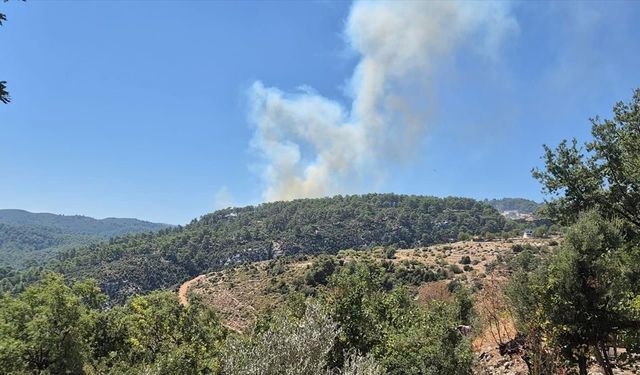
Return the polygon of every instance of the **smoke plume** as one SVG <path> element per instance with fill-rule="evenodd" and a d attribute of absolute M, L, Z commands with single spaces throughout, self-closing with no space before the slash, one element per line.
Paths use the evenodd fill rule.
<path fill-rule="evenodd" d="M 352 76 L 347 83 L 351 103 L 349 108 L 337 101 L 322 96 L 309 89 L 294 93 L 286 93 L 258 82 L 253 83 L 249 93 L 251 106 L 250 121 L 255 127 L 252 145 L 261 156 L 260 172 L 265 184 L 264 198 L 269 201 L 357 192 L 381 180 L 385 174 L 385 167 L 406 159 L 416 147 L 429 127 L 427 94 L 434 89 L 433 81 L 439 66 L 448 60 L 460 48 L 472 48 L 480 59 L 494 59 L 504 36 L 518 27 L 504 3 L 472 2 L 418 1 L 363 2 L 353 4 L 345 29 L 346 40 L 360 58 Z"/>

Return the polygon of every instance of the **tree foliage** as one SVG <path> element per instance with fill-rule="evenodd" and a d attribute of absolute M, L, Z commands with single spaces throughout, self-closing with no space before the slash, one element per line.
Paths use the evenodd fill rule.
<path fill-rule="evenodd" d="M 597 212 L 591 211 L 580 216 L 577 223 L 569 230 L 562 244 L 556 253 L 532 272 L 524 271 L 513 278 L 510 295 L 521 329 L 532 334 L 548 336 L 558 348 L 563 348 L 562 353 L 564 357 L 578 364 L 582 373 L 586 373 L 587 360 L 592 350 L 607 373 L 611 368 L 606 350 L 606 342 L 612 334 L 627 336 L 636 332 L 640 326 L 637 312 L 633 307 L 633 301 L 640 291 L 636 262 L 640 261 L 637 249 L 626 247 L 621 232 L 621 223 L 611 222 L 602 219 Z M 635 350 L 631 345 L 628 350 Z"/>
<path fill-rule="evenodd" d="M 3 374 L 45 373 L 102 374 L 324 374 L 328 375 L 431 374 L 469 374 L 471 363 L 470 342 L 455 329 L 468 313 L 469 306 L 458 298 L 452 303 L 435 303 L 428 308 L 416 304 L 404 288 L 387 285 L 384 281 L 384 269 L 365 263 L 360 265 L 348 264 L 336 270 L 318 296 L 297 299 L 261 316 L 251 332 L 231 332 L 225 329 L 213 311 L 194 299 L 186 306 L 180 304 L 175 293 L 159 291 L 130 298 L 126 304 L 113 306 L 92 280 L 67 284 L 60 275 L 50 274 L 15 297 L 5 294 L 0 307 L 0 366 Z"/>
<path fill-rule="evenodd" d="M 6 83 L 8 82 L 4 81 L 0 81 L 0 101 L 5 104 L 8 104 L 11 100 L 10 96 L 7 90 Z M 0 26 L 2 26 L 4 21 L 7 19 L 5 14 L 1 13 L 0 14 Z"/>
<path fill-rule="evenodd" d="M 578 140 L 562 141 L 555 149 L 545 146 L 545 170 L 533 170 L 533 175 L 543 184 L 545 192 L 555 199 L 548 204 L 549 212 L 564 224 L 570 224 L 576 221 L 581 212 L 591 209 L 598 209 L 605 217 L 620 217 L 631 225 L 636 233 L 640 230 L 640 89 L 637 89 L 629 103 L 618 102 L 613 109 L 614 117 L 610 119 L 602 120 L 598 117 L 592 119 L 592 140 L 579 147 Z"/>
<path fill-rule="evenodd" d="M 23 268 L 36 264 L 43 264 L 50 259 L 57 253 L 67 249 L 86 245 L 126 234 L 153 231 L 170 227 L 169 225 L 149 222 L 133 219 L 108 218 L 99 220 L 84 216 L 76 215 L 58 215 L 46 213 L 33 213 L 21 210 L 3 209 L 0 213 L 0 266 L 10 266 L 16 268 Z"/>
<path fill-rule="evenodd" d="M 196 373 L 216 373 L 220 367 L 220 350 L 226 333 L 212 311 L 197 303 L 185 307 L 180 305 L 174 293 L 158 292 L 133 298 L 124 306 L 108 309 L 106 304 L 107 298 L 102 294 L 94 281 L 89 280 L 75 283 L 68 287 L 60 275 L 48 274 L 41 281 L 15 297 L 5 295 L 0 306 L 0 367 L 6 374 L 40 373 L 61 374 L 105 373 L 130 374 L 150 373 L 157 374 Z"/>
<path fill-rule="evenodd" d="M 460 230 L 475 235 L 503 232 L 509 223 L 493 208 L 476 200 L 461 198 L 442 198 L 388 194 L 368 194 L 370 195 L 297 200 L 289 202 L 276 202 L 240 208 L 225 209 L 206 215 L 184 227 L 164 229 L 155 234 L 146 233 L 121 237 L 102 243 L 61 252 L 50 267 L 72 278 L 92 277 L 97 279 L 105 293 L 120 303 L 131 295 L 174 286 L 188 278 L 207 272 L 244 263 L 297 254 L 334 254 L 343 249 L 367 250 L 379 246 L 406 248 L 427 245 L 455 240 Z"/>

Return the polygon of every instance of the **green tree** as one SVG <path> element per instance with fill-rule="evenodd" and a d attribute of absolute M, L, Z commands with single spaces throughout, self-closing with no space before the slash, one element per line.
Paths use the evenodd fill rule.
<path fill-rule="evenodd" d="M 640 89 L 637 89 L 629 103 L 620 102 L 615 105 L 613 119 L 602 120 L 597 117 L 591 120 L 592 126 L 591 132 L 593 139 L 580 147 L 576 139 L 570 142 L 564 140 L 554 150 L 545 145 L 545 170 L 534 169 L 533 176 L 543 184 L 544 192 L 554 198 L 547 206 L 548 212 L 563 224 L 570 224 L 576 221 L 581 212 L 594 208 L 599 210 L 606 217 L 620 217 L 632 226 L 637 233 L 640 229 Z"/>
<path fill-rule="evenodd" d="M 9 103 L 11 100 L 8 92 L 7 91 L 6 85 L 6 81 L 0 81 L 0 101 L 5 104 Z M 2 13 L 0 13 L 0 26 L 2 26 L 4 21 L 6 21 L 6 15 Z"/>
<path fill-rule="evenodd" d="M 468 299 L 461 295 L 456 304 L 436 304 L 427 309 L 416 305 L 407 291 L 401 287 L 388 291 L 384 275 L 384 268 L 367 262 L 361 262 L 357 264 L 347 264 L 332 276 L 329 284 L 330 288 L 321 297 L 329 308 L 330 314 L 338 326 L 339 332 L 332 353 L 332 365 L 340 367 L 344 362 L 346 353 L 360 353 L 364 355 L 372 355 L 385 367 L 385 373 L 394 374 L 469 374 L 472 357 L 469 342 L 456 330 L 457 326 L 470 318 Z"/>
<path fill-rule="evenodd" d="M 101 322 L 104 329 L 98 337 L 94 366 L 97 370 L 112 369 L 121 373 L 130 373 L 151 372 L 155 374 L 200 373 L 214 373 L 220 370 L 219 356 L 226 333 L 214 313 L 196 300 L 185 307 L 179 303 L 177 294 L 169 292 L 155 292 L 145 296 L 133 297 L 124 307 L 118 307 L 104 313 Z"/>
<path fill-rule="evenodd" d="M 95 315 L 89 313 L 90 308 L 100 306 L 104 299 L 95 283 L 90 281 L 75 284 L 71 287 L 66 286 L 61 275 L 48 274 L 42 281 L 28 289 L 15 298 L 5 295 L 0 306 L 0 367 L 7 373 L 81 373 L 84 363 L 90 354 L 90 333 L 95 325 Z"/>
<path fill-rule="evenodd" d="M 558 252 L 532 274 L 523 273 L 514 277 L 509 293 L 520 326 L 530 333 L 535 333 L 539 329 L 546 333 L 558 347 L 563 348 L 563 356 L 577 363 L 581 374 L 586 374 L 588 356 L 591 350 L 607 375 L 612 373 L 605 345 L 610 334 L 623 334 L 636 331 L 640 327 L 640 323 L 634 315 L 632 298 L 637 295 L 639 285 L 632 280 L 638 277 L 634 271 L 625 266 L 625 259 L 628 255 L 620 230 L 620 223 L 603 220 L 595 211 L 581 214 L 578 221 L 568 232 Z"/>

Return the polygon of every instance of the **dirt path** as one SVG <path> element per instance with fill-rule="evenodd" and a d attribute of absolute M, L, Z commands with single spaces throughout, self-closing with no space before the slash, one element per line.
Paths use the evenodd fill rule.
<path fill-rule="evenodd" d="M 192 279 L 187 281 L 180 286 L 178 294 L 179 294 L 179 300 L 182 305 L 188 305 L 188 301 L 187 294 L 188 290 L 192 284 L 197 282 L 205 278 L 207 276 L 203 274 L 196 277 Z"/>

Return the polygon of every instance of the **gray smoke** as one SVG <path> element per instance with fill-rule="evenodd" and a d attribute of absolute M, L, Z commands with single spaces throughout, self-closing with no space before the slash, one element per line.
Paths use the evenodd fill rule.
<path fill-rule="evenodd" d="M 351 48 L 359 54 L 359 62 L 348 84 L 352 102 L 349 109 L 336 101 L 321 96 L 309 89 L 296 93 L 286 93 L 256 81 L 250 90 L 251 113 L 249 117 L 256 130 L 251 144 L 261 156 L 260 172 L 265 184 L 264 199 L 269 201 L 357 192 L 382 180 L 385 174 L 384 167 L 405 160 L 421 140 L 429 127 L 427 94 L 434 89 L 432 82 L 439 66 L 463 46 L 473 46 L 479 58 L 494 58 L 505 35 L 518 29 L 506 3 L 475 2 L 415 1 L 370 2 L 360 1 L 353 4 L 346 26 L 345 34 Z"/>

